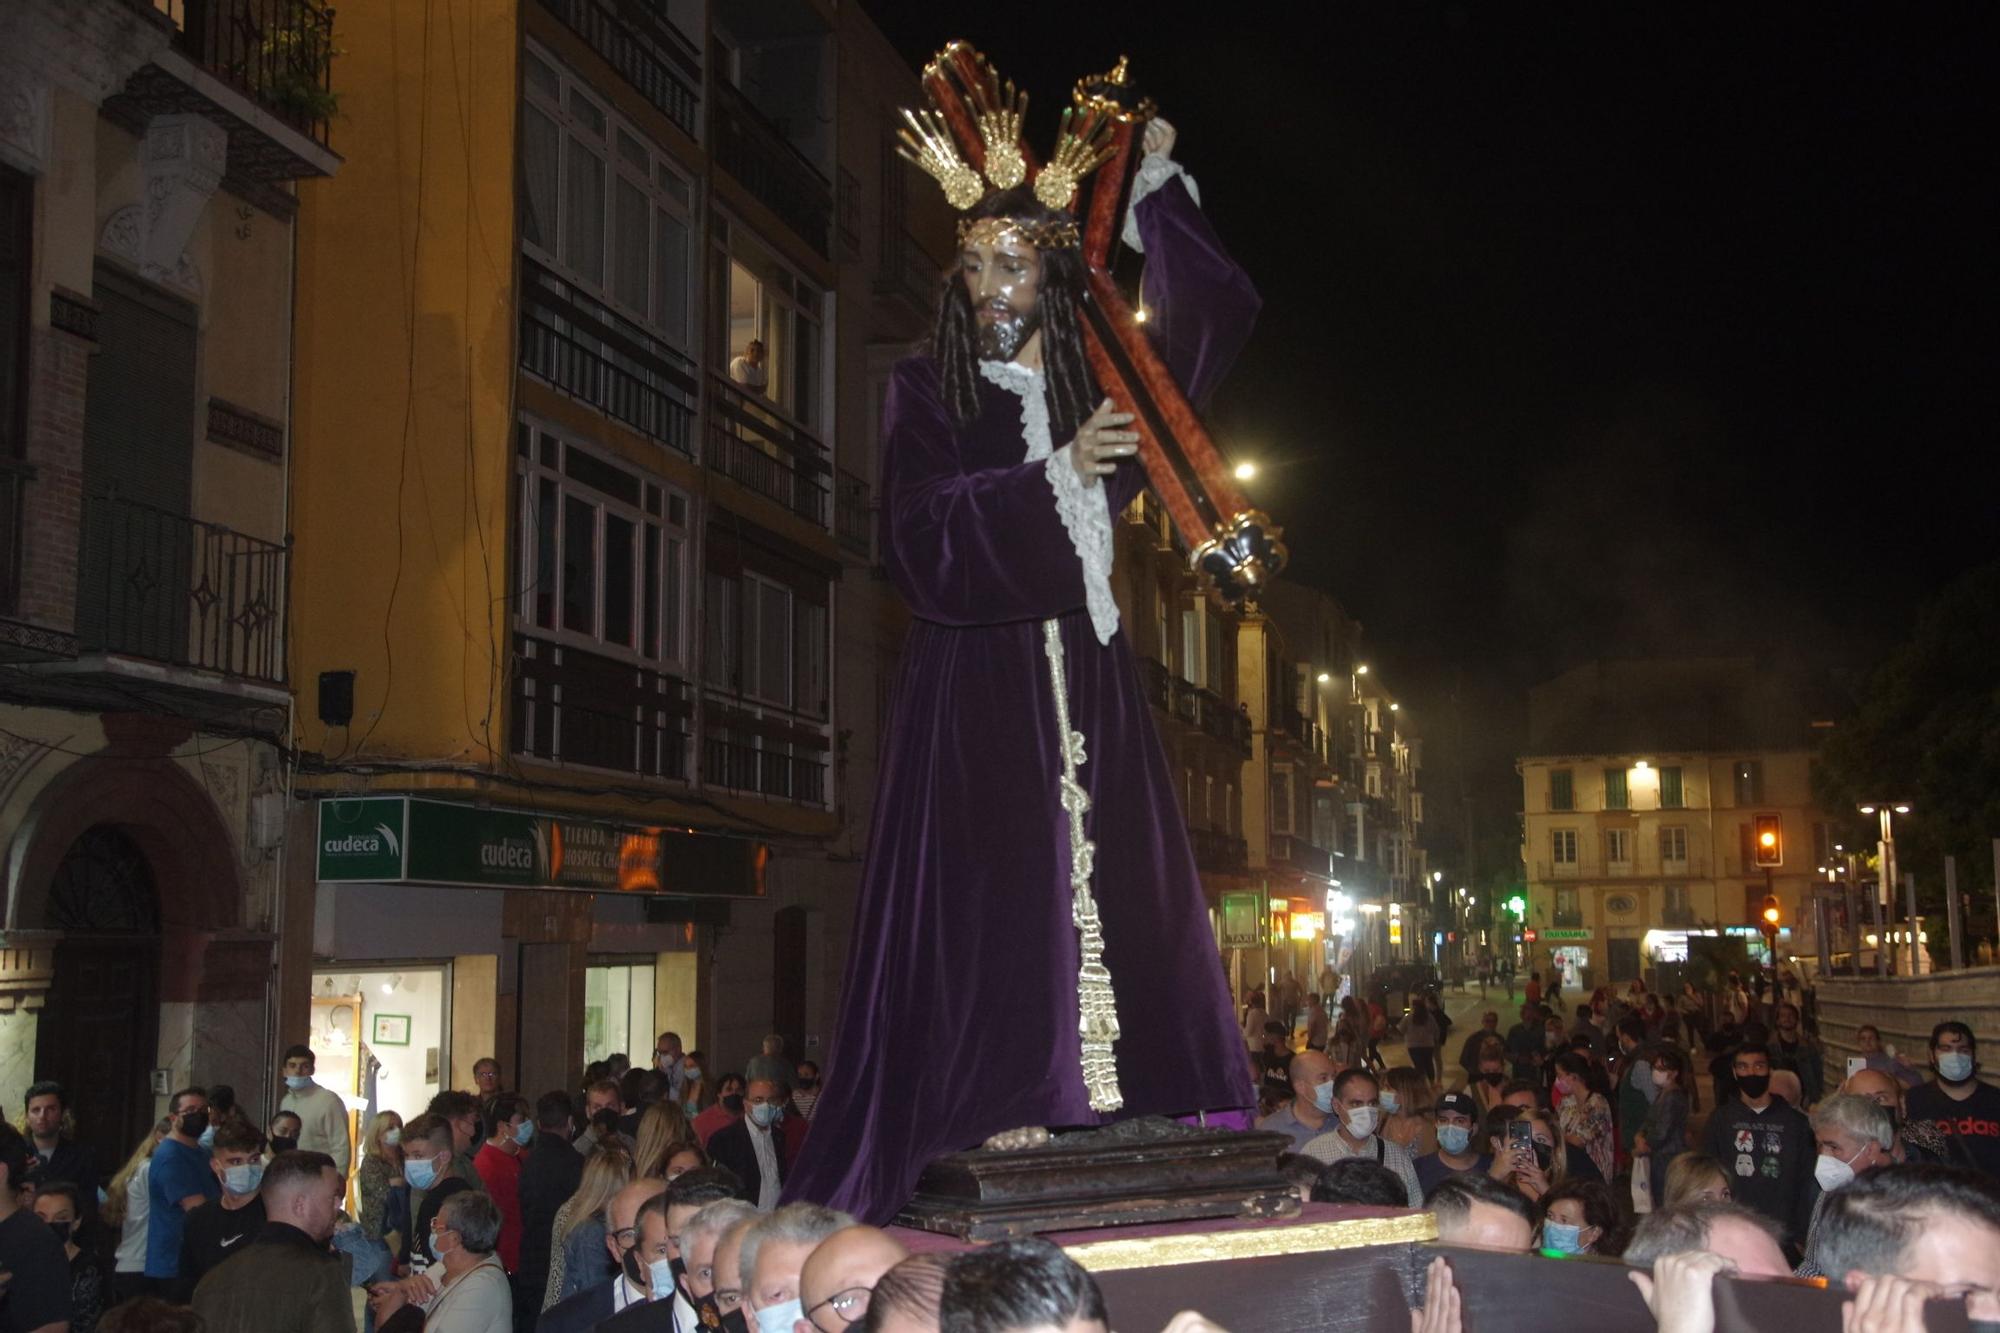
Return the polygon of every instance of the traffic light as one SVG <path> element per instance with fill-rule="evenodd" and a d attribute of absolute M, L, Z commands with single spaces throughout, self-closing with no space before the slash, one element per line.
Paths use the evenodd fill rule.
<path fill-rule="evenodd" d="M 1774 814 L 1760 814 L 1755 817 L 1753 836 L 1754 864 L 1758 867 L 1778 867 L 1783 865 L 1783 832 L 1781 816 Z"/>
<path fill-rule="evenodd" d="M 1774 947 L 1779 932 L 1782 914 L 1779 899 L 1773 895 L 1765 895 L 1758 928 L 1765 937 L 1769 946 Z"/>

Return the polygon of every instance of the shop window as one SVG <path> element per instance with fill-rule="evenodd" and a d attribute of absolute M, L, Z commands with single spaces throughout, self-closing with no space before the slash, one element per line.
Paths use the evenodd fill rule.
<path fill-rule="evenodd" d="M 408 1120 L 422 1113 L 443 1085 L 440 1070 L 448 1071 L 447 1017 L 448 969 L 441 966 L 372 964 L 373 970 L 330 968 L 312 973 L 312 1029 L 308 1043 L 316 1053 L 316 1082 L 343 1095 L 352 1110 L 360 1111 L 363 1132 L 374 1112 L 393 1111 Z"/>
<path fill-rule="evenodd" d="M 594 1062 L 615 1054 L 625 1054 L 636 1068 L 650 1067 L 657 1032 L 655 1026 L 656 964 L 650 961 L 593 960 L 586 970 L 584 1018 L 584 1063 Z"/>

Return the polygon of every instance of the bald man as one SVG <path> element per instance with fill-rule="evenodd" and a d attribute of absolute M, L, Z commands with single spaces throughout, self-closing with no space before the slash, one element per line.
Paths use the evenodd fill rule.
<path fill-rule="evenodd" d="M 648 1262 L 639 1249 L 638 1215 L 643 1204 L 666 1189 L 666 1181 L 653 1178 L 633 1182 L 614 1195 L 606 1208 L 606 1249 L 618 1272 L 616 1277 L 587 1286 L 543 1312 L 536 1325 L 537 1333 L 584 1333 L 630 1308 L 644 1306 L 653 1299 Z"/>
<path fill-rule="evenodd" d="M 823 1242 L 807 1257 L 799 1278 L 799 1294 L 805 1317 L 795 1325 L 793 1333 L 843 1333 L 868 1312 L 870 1294 L 882 1275 L 909 1255 L 907 1250 L 888 1234 L 874 1227 L 856 1226 L 840 1231 Z"/>
<path fill-rule="evenodd" d="M 1840 1091 L 1867 1098 L 1889 1111 L 1896 1132 L 1890 1158 L 1896 1163 L 1940 1161 L 1940 1157 L 1926 1146 L 1909 1142 L 1906 1136 L 1906 1124 L 1904 1116 L 1904 1085 L 1893 1073 L 1878 1068 L 1865 1068 L 1850 1076 L 1841 1086 Z"/>
<path fill-rule="evenodd" d="M 1291 1101 L 1257 1122 L 1257 1129 L 1287 1134 L 1292 1139 L 1292 1151 L 1300 1150 L 1310 1140 L 1338 1126 L 1338 1118 L 1334 1114 L 1333 1085 L 1339 1071 L 1332 1061 L 1320 1052 L 1310 1050 L 1293 1056 L 1287 1069 L 1293 1093 Z"/>
<path fill-rule="evenodd" d="M 939 1333 L 939 1310 L 945 1278 L 951 1255 L 933 1252 L 916 1254 L 899 1263 L 880 1277 L 871 1297 L 870 1324 L 880 1333 Z"/>

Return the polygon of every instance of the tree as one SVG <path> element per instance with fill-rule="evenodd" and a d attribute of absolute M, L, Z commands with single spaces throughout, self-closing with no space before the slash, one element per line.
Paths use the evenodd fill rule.
<path fill-rule="evenodd" d="M 1853 719 L 1838 727 L 1821 751 L 1813 780 L 1821 808 L 1838 813 L 1847 846 L 1871 846 L 1876 837 L 1874 820 L 1857 813 L 1858 803 L 1885 798 L 1910 800 L 1913 810 L 1895 824 L 1899 869 L 1918 875 L 1919 910 L 1930 917 L 1934 957 L 1944 955 L 1942 856 L 1955 855 L 1959 890 L 1969 896 L 1968 943 L 1992 936 L 1992 839 L 2000 834 L 2000 671 L 1993 646 L 2000 641 L 2000 561 L 1971 570 L 1924 605 L 1912 636 L 1875 669 L 1864 684 Z"/>

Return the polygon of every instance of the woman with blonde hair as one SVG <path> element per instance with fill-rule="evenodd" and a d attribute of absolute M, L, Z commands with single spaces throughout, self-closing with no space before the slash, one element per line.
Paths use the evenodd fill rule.
<path fill-rule="evenodd" d="M 677 1151 L 690 1147 L 699 1149 L 700 1144 L 682 1108 L 669 1099 L 651 1104 L 642 1115 L 638 1128 L 634 1158 L 637 1178 L 655 1178 L 664 1176 L 667 1164 Z"/>
<path fill-rule="evenodd" d="M 398 1219 L 400 1226 L 386 1226 L 393 1192 L 403 1185 L 400 1141 L 403 1121 L 395 1111 L 381 1111 L 373 1118 L 364 1134 L 362 1143 L 363 1157 L 356 1173 L 356 1186 L 359 1202 L 358 1222 L 370 1239 L 382 1240 L 388 1230 L 400 1230 L 407 1225 L 407 1218 Z"/>
<path fill-rule="evenodd" d="M 118 1236 L 109 1305 L 117 1305 L 148 1291 L 145 1269 L 149 1204 L 148 1186 L 151 1158 L 157 1146 L 174 1127 L 171 1118 L 161 1118 L 105 1187 L 106 1198 L 99 1210 L 100 1219 L 107 1228 L 115 1229 Z"/>
<path fill-rule="evenodd" d="M 1729 1178 L 1722 1165 L 1716 1158 L 1701 1152 L 1683 1152 L 1673 1157 L 1665 1169 L 1663 1197 L 1655 1200 L 1655 1208 L 1669 1208 L 1692 1202 L 1726 1202 L 1732 1198 Z"/>
<path fill-rule="evenodd" d="M 1430 1080 L 1416 1068 L 1395 1066 L 1387 1071 L 1379 1093 L 1384 1120 L 1380 1132 L 1382 1137 L 1407 1149 L 1413 1158 L 1427 1156 L 1437 1151 L 1437 1136 L 1433 1113 L 1433 1088 Z"/>
<path fill-rule="evenodd" d="M 549 1272 L 542 1303 L 543 1310 L 600 1280 L 608 1263 L 605 1241 L 604 1210 L 612 1198 L 635 1178 L 633 1157 L 615 1140 L 599 1146 L 586 1160 L 578 1190 L 557 1209 L 552 1222 Z"/>
<path fill-rule="evenodd" d="M 1558 1126 L 1552 1116 L 1539 1110 L 1525 1110 L 1503 1102 L 1487 1113 L 1481 1127 L 1493 1162 L 1488 1172 L 1492 1178 L 1519 1191 L 1532 1205 L 1566 1179 L 1566 1155 Z M 1524 1146 L 1515 1143 L 1511 1125 L 1518 1120 L 1529 1125 L 1528 1143 Z"/>

